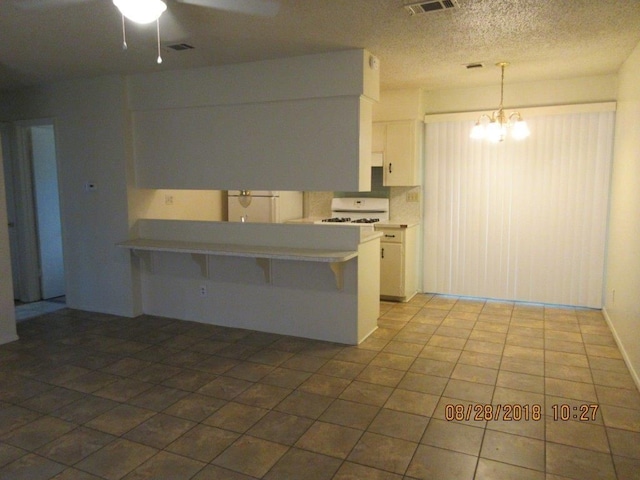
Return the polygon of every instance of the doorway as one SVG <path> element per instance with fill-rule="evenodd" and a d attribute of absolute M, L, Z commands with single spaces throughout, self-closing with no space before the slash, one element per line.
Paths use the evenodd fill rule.
<path fill-rule="evenodd" d="M 63 255 L 59 189 L 54 125 L 49 121 L 34 121 L 2 125 L 4 167 L 14 292 L 14 297 L 18 304 L 55 299 L 57 303 L 65 294 L 64 259 Z"/>

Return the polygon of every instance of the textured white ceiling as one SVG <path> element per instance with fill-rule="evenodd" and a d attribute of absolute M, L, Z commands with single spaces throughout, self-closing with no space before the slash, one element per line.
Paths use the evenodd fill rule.
<path fill-rule="evenodd" d="M 412 16 L 403 7 L 407 0 L 282 0 L 279 14 L 272 18 L 235 14 L 167 1 L 169 10 L 161 19 L 162 42 L 187 42 L 196 49 L 180 52 L 163 50 L 164 64 L 156 66 L 155 27 L 127 26 L 129 51 L 121 51 L 121 18 L 110 0 L 77 0 L 39 9 L 18 8 L 17 3 L 36 0 L 0 0 L 0 89 L 80 76 L 149 71 L 242 62 L 351 48 L 366 48 L 380 58 L 382 88 L 419 87 L 430 89 L 496 83 L 500 73 L 494 68 L 467 70 L 464 64 L 481 61 L 489 67 L 502 60 L 512 62 L 507 74 L 508 81 L 532 81 L 615 73 L 640 40 L 640 0 L 458 0 L 461 8 Z"/>

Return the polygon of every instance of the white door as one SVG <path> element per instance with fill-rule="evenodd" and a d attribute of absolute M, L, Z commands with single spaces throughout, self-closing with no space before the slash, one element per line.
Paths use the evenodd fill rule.
<path fill-rule="evenodd" d="M 52 125 L 30 126 L 34 191 L 41 277 L 41 295 L 44 300 L 64 295 L 65 291 L 60 210 L 54 131 Z"/>

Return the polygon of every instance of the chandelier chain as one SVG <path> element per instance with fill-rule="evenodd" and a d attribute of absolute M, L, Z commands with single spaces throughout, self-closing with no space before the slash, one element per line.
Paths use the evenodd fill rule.
<path fill-rule="evenodd" d="M 511 131 L 511 136 L 516 139 L 523 139 L 529 136 L 529 129 L 519 112 L 515 111 L 507 115 L 504 110 L 504 89 L 505 67 L 510 64 L 507 62 L 500 62 L 495 65 L 501 67 L 500 102 L 498 109 L 489 114 L 481 114 L 471 132 L 471 138 L 480 139 L 486 138 L 493 142 L 502 142 L 505 138 L 507 131 Z"/>
<path fill-rule="evenodd" d="M 504 86 L 504 80 L 505 70 L 506 64 L 504 63 L 500 63 L 501 69 L 501 93 L 499 109 L 502 110 L 503 108 Z"/>

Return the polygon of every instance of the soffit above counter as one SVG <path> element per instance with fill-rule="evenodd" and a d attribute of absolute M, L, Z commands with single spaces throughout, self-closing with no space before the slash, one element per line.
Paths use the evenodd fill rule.
<path fill-rule="evenodd" d="M 173 108 L 256 103 L 314 98 L 349 96 L 362 96 L 374 101 L 379 101 L 379 67 L 375 55 L 362 48 L 328 53 L 229 65 L 132 75 L 128 77 L 129 107 L 135 111 Z"/>

